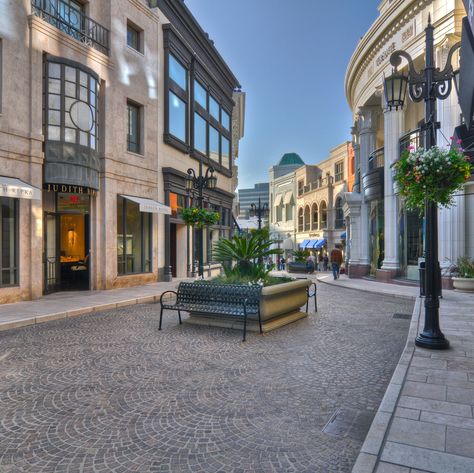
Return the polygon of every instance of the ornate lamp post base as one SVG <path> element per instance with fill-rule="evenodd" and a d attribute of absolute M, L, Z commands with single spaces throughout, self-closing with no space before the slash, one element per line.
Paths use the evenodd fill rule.
<path fill-rule="evenodd" d="M 450 345 L 449 341 L 445 337 L 442 332 L 435 332 L 423 331 L 416 337 L 415 341 L 415 345 L 423 348 L 443 350 L 445 349 L 449 349 Z"/>

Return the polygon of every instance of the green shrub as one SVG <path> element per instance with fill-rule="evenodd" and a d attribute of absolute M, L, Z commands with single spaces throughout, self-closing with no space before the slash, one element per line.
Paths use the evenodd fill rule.
<path fill-rule="evenodd" d="M 459 277 L 466 278 L 474 278 L 474 258 L 472 261 L 470 258 L 466 257 L 461 257 L 457 259 L 457 264 L 459 272 Z"/>

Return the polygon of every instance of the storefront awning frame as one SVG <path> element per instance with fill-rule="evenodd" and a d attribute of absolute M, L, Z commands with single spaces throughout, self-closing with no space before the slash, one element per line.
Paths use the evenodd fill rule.
<path fill-rule="evenodd" d="M 0 197 L 21 198 L 31 200 L 41 200 L 42 196 L 41 190 L 17 178 L 10 177 L 4 176 L 0 176 Z"/>
<path fill-rule="evenodd" d="M 139 204 L 139 210 L 142 212 L 154 213 L 167 215 L 171 215 L 172 212 L 170 207 L 160 203 L 152 199 L 145 198 L 126 195 L 121 196 L 126 199 L 134 202 Z"/>

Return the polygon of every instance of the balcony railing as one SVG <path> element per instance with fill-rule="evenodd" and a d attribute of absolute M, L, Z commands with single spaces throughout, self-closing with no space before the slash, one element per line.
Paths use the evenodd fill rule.
<path fill-rule="evenodd" d="M 329 184 L 327 183 L 332 184 L 332 177 L 328 176 L 330 177 L 321 178 L 317 180 L 313 181 L 308 184 L 303 186 L 303 187 L 298 188 L 298 196 L 302 196 L 302 195 L 307 193 L 324 187 L 328 185 Z"/>
<path fill-rule="evenodd" d="M 109 54 L 109 30 L 85 15 L 80 11 L 72 6 L 67 0 L 32 0 L 32 12 L 39 17 L 75 39 L 94 48 L 107 55 Z"/>
<path fill-rule="evenodd" d="M 384 148 L 382 147 L 378 149 L 371 153 L 368 159 L 368 167 L 369 171 L 375 169 L 380 168 L 384 166 Z"/>
<path fill-rule="evenodd" d="M 400 138 L 399 143 L 399 153 L 400 155 L 411 146 L 415 150 L 422 146 L 423 146 L 423 136 L 422 132 L 420 128 L 414 130 L 407 133 Z"/>

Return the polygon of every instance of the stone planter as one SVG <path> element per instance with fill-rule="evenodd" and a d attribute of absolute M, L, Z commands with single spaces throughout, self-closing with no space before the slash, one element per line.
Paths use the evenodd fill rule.
<path fill-rule="evenodd" d="M 262 288 L 260 307 L 263 331 L 267 332 L 293 322 L 302 318 L 307 317 L 307 313 L 299 309 L 306 304 L 307 298 L 307 289 L 310 285 L 311 281 L 307 279 L 302 279 Z M 243 320 L 240 318 L 222 315 L 212 315 L 197 313 L 191 313 L 185 322 L 191 324 L 224 327 L 242 330 Z M 258 316 L 249 314 L 247 322 L 247 330 L 254 331 L 259 331 Z"/>
<path fill-rule="evenodd" d="M 466 278 L 454 277 L 452 278 L 453 284 L 453 286 L 456 291 L 463 292 L 470 292 L 474 293 L 474 278 Z"/>
<path fill-rule="evenodd" d="M 287 271 L 290 273 L 307 273 L 306 264 L 305 262 L 289 262 L 291 263 L 287 263 Z"/>

